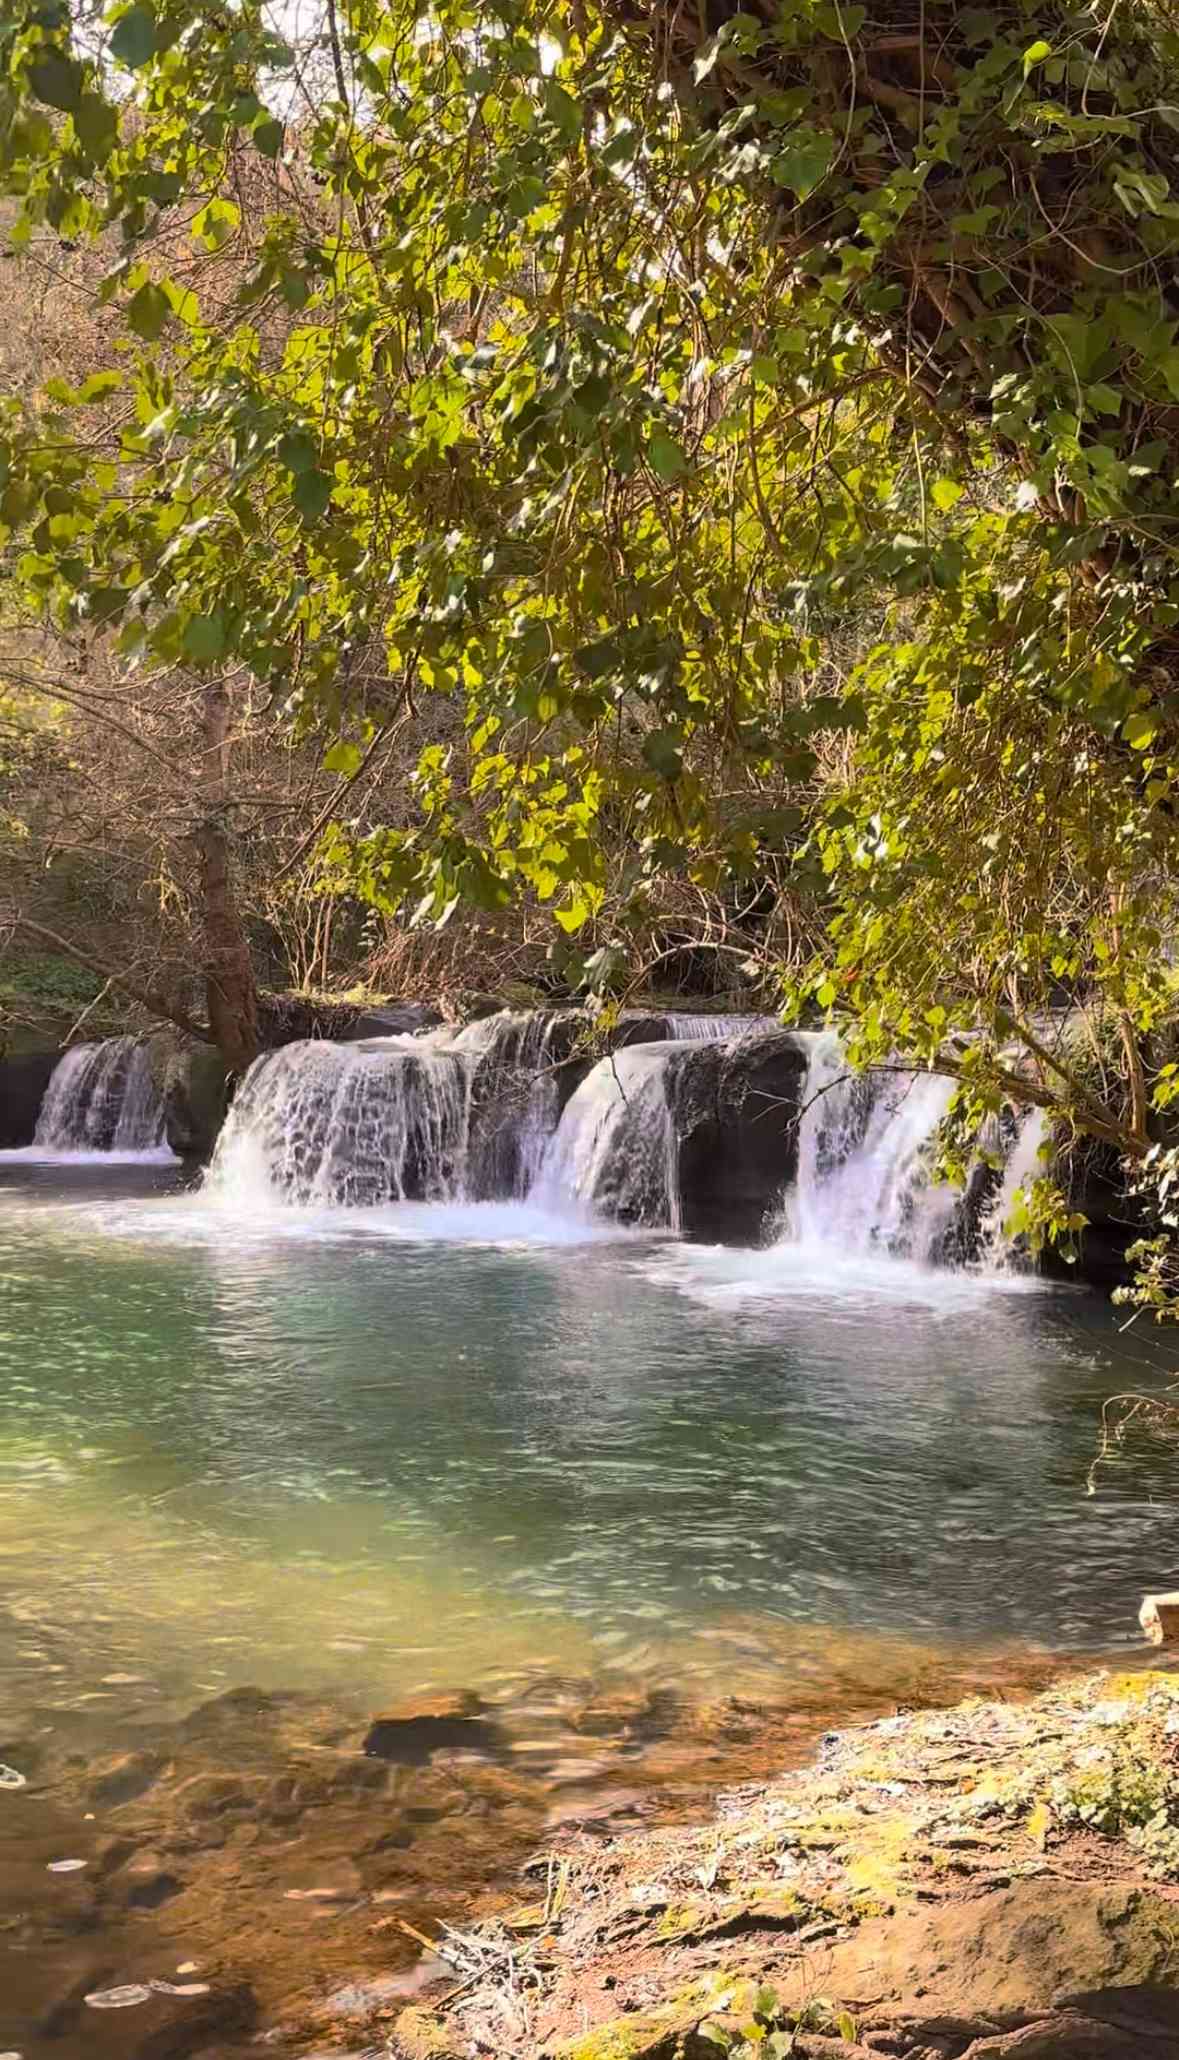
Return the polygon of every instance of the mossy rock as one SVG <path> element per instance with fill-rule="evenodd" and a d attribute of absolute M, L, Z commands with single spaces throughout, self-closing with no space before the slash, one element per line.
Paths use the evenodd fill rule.
<path fill-rule="evenodd" d="M 428 2009 L 414 2005 L 402 2011 L 394 2023 L 392 2037 L 392 2050 L 399 2060 L 458 2060 L 462 2049 L 442 2019 Z"/>

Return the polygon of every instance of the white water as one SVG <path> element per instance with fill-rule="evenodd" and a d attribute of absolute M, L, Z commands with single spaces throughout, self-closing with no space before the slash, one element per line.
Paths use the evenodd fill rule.
<path fill-rule="evenodd" d="M 152 1073 L 147 1046 L 129 1036 L 78 1045 L 65 1054 L 52 1075 L 39 1115 L 29 1156 L 85 1158 L 97 1154 L 133 1158 L 160 1155 L 164 1132 L 164 1107 Z"/>
<path fill-rule="evenodd" d="M 1026 1264 L 1017 1248 L 1008 1227 L 1019 1191 L 1033 1182 L 1046 1169 L 1042 1155 L 1050 1131 L 1044 1111 L 1032 1107 L 1021 1119 L 997 1190 L 983 1216 L 980 1233 L 980 1260 L 984 1270 L 998 1275 L 1018 1271 Z"/>
<path fill-rule="evenodd" d="M 426 1040 L 393 1037 L 348 1044 L 310 1042 L 293 1044 L 256 1060 L 237 1093 L 217 1146 L 207 1183 L 212 1192 L 240 1204 L 248 1196 L 262 1206 L 282 1201 L 306 1207 L 370 1206 L 408 1199 L 449 1202 L 462 1193 L 467 1138 L 470 1074 L 459 1055 L 434 1049 Z"/>
<path fill-rule="evenodd" d="M 777 1019 L 769 1016 L 749 1014 L 731 1015 L 715 1015 L 680 1013 L 671 1013 L 667 1019 L 672 1039 L 676 1041 L 697 1042 L 726 1040 L 778 1027 Z"/>
<path fill-rule="evenodd" d="M 675 1131 L 666 1095 L 667 1043 L 626 1045 L 593 1068 L 571 1098 L 548 1147 L 529 1200 L 556 1213 L 572 1208 L 589 1217 L 603 1214 L 623 1222 L 679 1229 L 679 1208 Z"/>
<path fill-rule="evenodd" d="M 848 1254 L 882 1252 L 930 1265 L 938 1258 L 962 1198 L 962 1190 L 930 1178 L 930 1152 L 938 1126 L 946 1115 L 954 1089 L 953 1081 L 937 1074 L 897 1072 L 852 1075 L 834 1033 L 814 1038 L 799 1135 L 797 1182 L 787 1214 L 787 1236 L 792 1243 Z"/>
<path fill-rule="evenodd" d="M 504 1011 L 464 1026 L 344 1045 L 302 1042 L 256 1060 L 238 1092 L 216 1151 L 207 1186 L 210 1198 L 233 1204 L 373 1207 L 392 1202 L 419 1201 L 474 1206 L 507 1199 L 529 1204 L 531 1213 L 588 1223 L 593 1216 L 673 1228 L 677 1222 L 674 1136 L 660 1076 L 668 1045 L 626 1047 L 593 1068 L 561 1113 L 560 1078 L 587 1021 L 572 1012 Z M 672 1017 L 682 1041 L 711 1041 L 747 1031 L 760 1018 Z"/>

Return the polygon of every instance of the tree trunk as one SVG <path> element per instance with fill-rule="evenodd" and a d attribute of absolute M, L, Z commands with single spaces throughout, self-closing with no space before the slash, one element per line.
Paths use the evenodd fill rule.
<path fill-rule="evenodd" d="M 205 812 L 196 836 L 200 874 L 202 954 L 211 1034 L 231 1072 L 242 1072 L 258 1052 L 257 1000 L 251 954 L 234 895 L 229 856 L 228 801 L 228 743 L 231 701 L 223 678 L 210 678 L 205 688 L 203 754 L 200 790 Z"/>

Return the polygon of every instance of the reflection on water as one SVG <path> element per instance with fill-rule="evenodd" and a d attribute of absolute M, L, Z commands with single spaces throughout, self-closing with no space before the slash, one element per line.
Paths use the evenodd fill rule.
<path fill-rule="evenodd" d="M 1173 1359 L 1153 1340 L 1121 1336 L 1101 1301 L 1075 1291 L 926 1273 L 865 1257 L 844 1265 L 822 1251 L 712 1252 L 635 1237 L 579 1237 L 523 1205 L 246 1219 L 174 1190 L 178 1176 L 164 1167 L 69 1172 L 10 1160 L 0 1172 L 0 1622 L 0 1760 L 44 1751 L 47 1798 L 80 1811 L 92 1767 L 129 1740 L 184 1725 L 202 1704 L 244 1686 L 302 1696 L 291 1732 L 249 1751 L 356 1753 L 368 1714 L 410 1694 L 476 1687 L 505 1717 L 508 1756 L 552 1782 L 619 1783 L 614 1747 L 569 1747 L 586 1699 L 631 1678 L 727 1717 L 692 1719 L 692 1764 L 731 1773 L 733 1692 L 818 1721 L 993 1669 L 1019 1671 L 1030 1648 L 1091 1652 L 1130 1642 L 1142 1587 L 1172 1585 L 1179 1554 L 1165 1466 L 1147 1452 L 1108 1474 L 1091 1500 L 1084 1483 L 1101 1400 L 1128 1383 L 1159 1388 Z M 548 1802 L 511 1788 L 496 1834 L 505 1853 L 542 1830 Z M 387 1862 L 392 1883 L 436 1803 L 419 1804 L 419 1819 Z M 677 1778 L 665 1723 L 652 1777 Z M 649 1750 L 656 1733 L 645 1717 L 625 1751 Z"/>

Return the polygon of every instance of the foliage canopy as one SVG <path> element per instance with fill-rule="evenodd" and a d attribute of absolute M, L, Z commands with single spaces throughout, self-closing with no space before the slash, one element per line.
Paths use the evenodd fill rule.
<path fill-rule="evenodd" d="M 0 519 L 14 579 L 59 622 L 115 641 L 122 662 L 249 674 L 298 725 L 332 724 L 331 765 L 346 779 L 424 692 L 454 700 L 463 737 L 428 744 L 415 771 L 415 821 L 358 838 L 342 810 L 322 844 L 326 880 L 429 923 L 524 896 L 552 907 L 557 960 L 571 976 L 609 990 L 651 943 L 661 882 L 675 875 L 724 905 L 770 894 L 787 1000 L 837 1014 L 865 1060 L 901 1050 L 959 1072 L 965 1131 L 1015 1091 L 1141 1160 L 1149 1148 L 1154 1038 L 1173 1010 L 1179 488 L 1179 30 L 1159 6 L 827 0 L 641 7 L 632 0 L 330 0 L 301 40 L 259 1 L 135 0 L 86 25 L 55 0 L 14 0 L 1 29 L 0 168 L 20 246 L 50 264 L 60 243 L 99 236 L 112 252 L 103 288 L 123 332 L 116 362 L 0 417 Z M 1092 1052 L 1046 1044 L 1038 1023 L 1063 994 L 1095 1004 Z M 219 252 L 248 253 L 247 282 L 228 305 L 215 289 Z M 383 651 L 389 691 L 357 690 L 360 659 Z"/>

